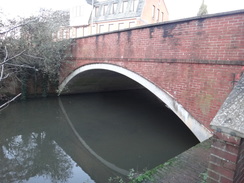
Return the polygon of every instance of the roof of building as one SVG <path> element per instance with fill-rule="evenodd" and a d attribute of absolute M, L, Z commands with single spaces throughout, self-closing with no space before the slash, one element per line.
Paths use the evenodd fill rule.
<path fill-rule="evenodd" d="M 95 3 L 99 1 L 95 0 L 86 0 L 87 3 L 91 5 L 92 5 L 92 1 Z"/>
<path fill-rule="evenodd" d="M 137 3 L 136 4 L 132 4 L 136 1 L 131 0 L 126 1 L 120 0 L 109 0 L 105 1 L 97 1 L 93 4 L 98 8 L 95 10 L 96 15 L 93 19 L 94 22 L 108 21 L 122 19 L 131 18 L 140 17 L 142 12 L 145 1 L 146 0 L 139 0 L 135 2 Z M 126 5 L 122 3 L 127 3 L 126 6 L 127 7 L 123 7 Z M 106 7 L 106 9 L 104 12 L 104 8 Z"/>

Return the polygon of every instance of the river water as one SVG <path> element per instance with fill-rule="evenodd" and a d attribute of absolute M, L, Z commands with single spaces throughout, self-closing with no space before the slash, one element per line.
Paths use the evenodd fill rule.
<path fill-rule="evenodd" d="M 106 183 L 110 177 L 120 176 L 125 177 L 132 168 L 137 172 L 153 168 L 158 165 L 177 155 L 198 143 L 198 141 L 195 137 L 174 113 L 148 91 L 144 90 L 132 90 L 127 91 L 100 93 L 55 97 L 44 99 L 36 99 L 13 103 L 6 109 L 0 112 L 0 183 L 11 182 L 38 183 L 64 182 L 77 183 Z"/>

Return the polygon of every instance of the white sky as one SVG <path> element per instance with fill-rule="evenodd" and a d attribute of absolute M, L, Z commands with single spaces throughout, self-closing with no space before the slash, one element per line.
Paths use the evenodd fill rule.
<path fill-rule="evenodd" d="M 6 15 L 13 16 L 28 16 L 36 12 L 41 8 L 52 9 L 64 9 L 68 10 L 73 4 L 83 0 L 0 0 L 0 11 L 2 10 Z M 200 6 L 203 0 L 165 0 L 166 5 L 168 9 L 170 17 L 170 21 L 171 20 L 195 16 L 196 16 Z M 215 13 L 235 10 L 244 9 L 244 0 L 205 0 L 205 4 L 207 4 L 208 8 L 208 13 L 210 14 Z"/>
<path fill-rule="evenodd" d="M 166 4 L 169 13 L 170 19 L 171 20 L 183 18 L 196 16 L 200 7 L 202 3 L 202 0 L 164 0 Z M 244 9 L 244 0 L 205 0 L 205 4 L 207 5 L 208 14 L 230 11 Z"/>

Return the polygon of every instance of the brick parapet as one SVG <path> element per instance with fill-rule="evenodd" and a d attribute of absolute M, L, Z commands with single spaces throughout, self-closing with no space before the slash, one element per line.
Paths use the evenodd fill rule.
<path fill-rule="evenodd" d="M 78 49 L 76 53 L 75 52 L 76 57 L 88 58 L 123 59 L 153 60 L 166 61 L 185 61 L 189 62 L 193 60 L 206 63 L 210 62 L 221 63 L 235 61 L 243 65 L 244 57 L 243 59 L 244 35 L 244 12 L 239 12 L 239 14 L 235 13 L 209 17 L 200 17 L 183 21 L 164 23 L 166 24 L 155 24 L 128 30 L 98 35 L 91 37 L 76 39 Z"/>
<path fill-rule="evenodd" d="M 242 139 L 238 137 L 234 137 L 224 133 L 220 133 L 216 132 L 213 138 L 213 142 L 211 147 L 211 151 L 209 164 L 208 169 L 208 182 L 212 182 L 221 183 L 225 182 L 228 183 L 233 183 L 235 178 L 237 168 L 239 159 L 239 150 L 242 145 L 241 146 Z"/>

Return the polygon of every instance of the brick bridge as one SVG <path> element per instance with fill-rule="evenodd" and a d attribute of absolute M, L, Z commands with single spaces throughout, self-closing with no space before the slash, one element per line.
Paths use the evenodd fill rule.
<path fill-rule="evenodd" d="M 145 87 L 165 103 L 190 129 L 201 142 L 210 137 L 214 132 L 210 127 L 210 123 L 233 88 L 235 84 L 240 78 L 244 70 L 244 10 L 237 11 L 191 18 L 144 26 L 140 27 L 75 39 L 72 45 L 72 56 L 62 65 L 59 92 L 64 94 L 119 89 L 124 89 Z"/>

